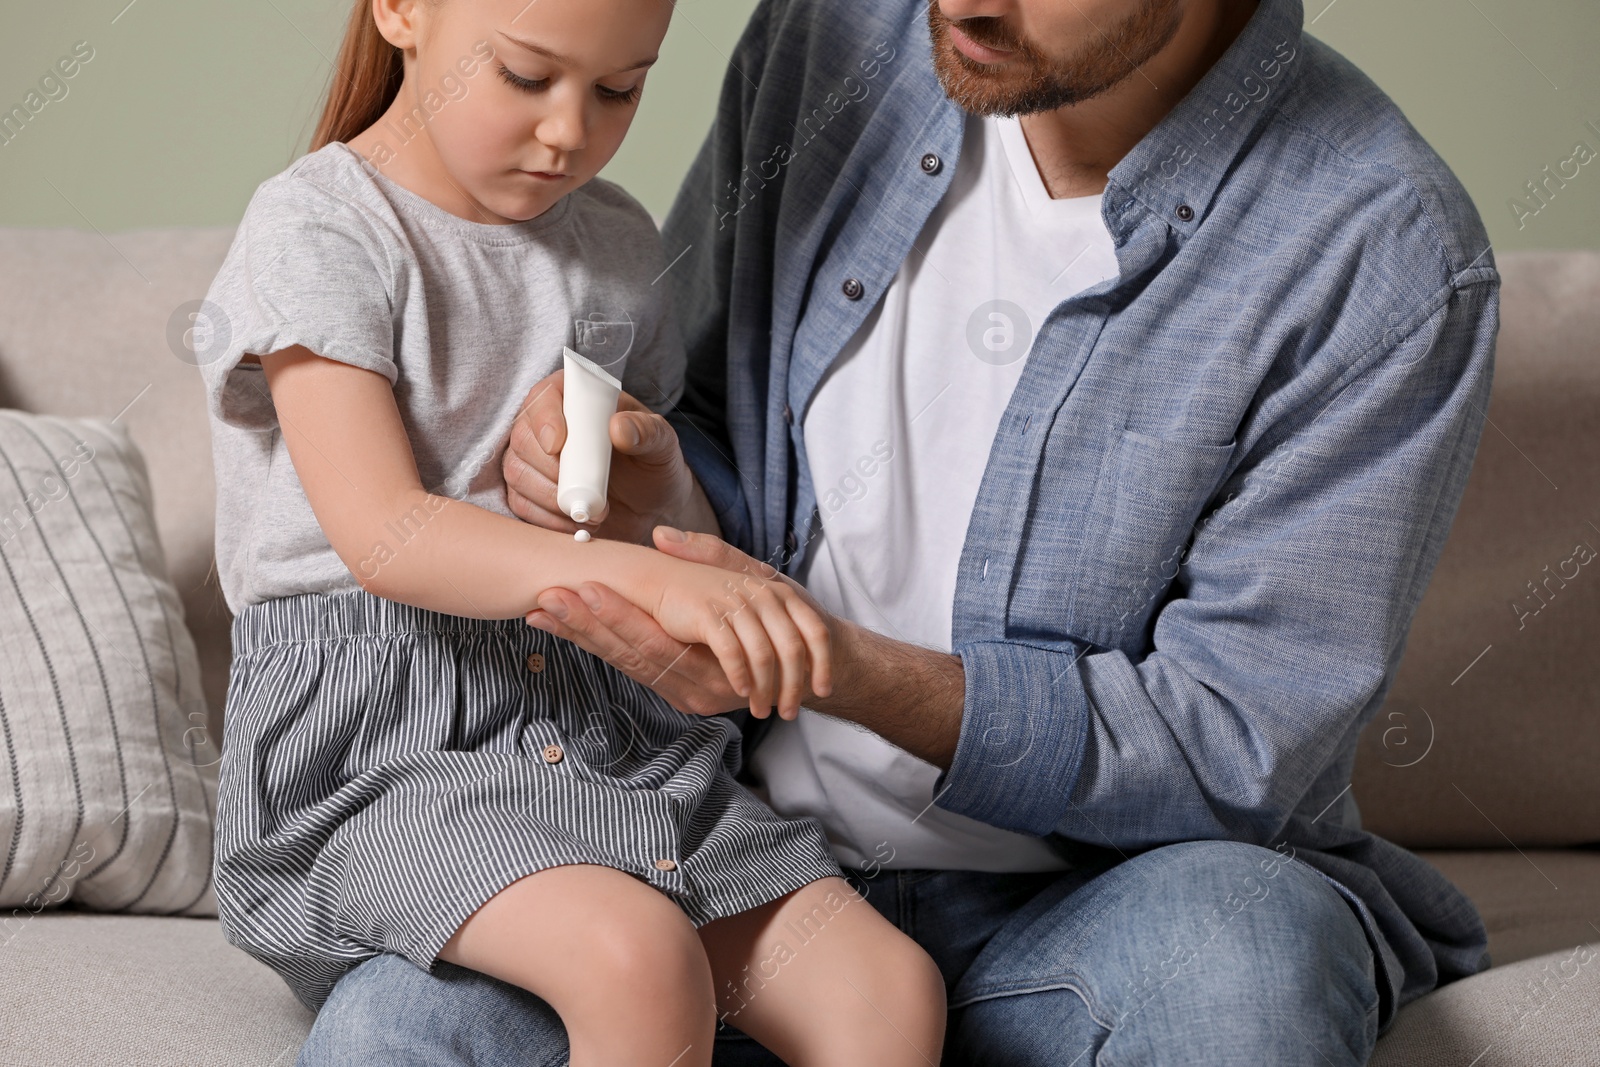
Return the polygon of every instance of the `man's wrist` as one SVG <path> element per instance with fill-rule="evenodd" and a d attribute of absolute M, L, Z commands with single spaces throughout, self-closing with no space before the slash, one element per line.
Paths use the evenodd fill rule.
<path fill-rule="evenodd" d="M 857 680 L 862 639 L 867 631 L 850 620 L 825 612 L 829 627 L 832 682 L 829 695 L 825 698 L 809 692 L 806 706 L 834 717 L 855 720 L 846 711 L 859 687 Z"/>
<path fill-rule="evenodd" d="M 835 615 L 832 619 L 833 687 L 829 697 L 813 697 L 805 703 L 813 710 L 866 727 L 893 744 L 942 769 L 950 767 L 959 738 L 965 700 L 964 670 L 960 656 L 895 640 Z"/>

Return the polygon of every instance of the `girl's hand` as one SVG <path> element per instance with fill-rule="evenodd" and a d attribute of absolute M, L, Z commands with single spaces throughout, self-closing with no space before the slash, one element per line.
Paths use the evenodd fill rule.
<path fill-rule="evenodd" d="M 833 620 L 795 583 L 714 537 L 657 527 L 654 540 L 665 555 L 679 557 L 654 580 L 647 596 L 623 595 L 599 583 L 585 583 L 576 591 L 552 588 L 539 597 L 539 608 L 525 616 L 529 624 L 580 645 L 659 693 L 675 707 L 695 715 L 716 715 L 747 705 L 759 718 L 769 715 L 773 699 L 751 689 L 754 678 L 744 638 L 749 622 L 759 622 L 758 635 L 769 649 L 780 716 L 792 719 L 808 696 L 825 697 L 833 691 Z M 809 667 L 810 693 L 795 693 L 789 685 L 786 663 L 761 617 L 762 605 L 773 612 L 776 631 L 803 639 L 801 655 Z M 638 599 L 657 609 L 671 601 L 660 614 L 676 616 L 670 633 L 666 622 L 640 608 Z M 685 571 L 674 569 L 682 559 L 695 564 Z M 683 581 L 675 592 L 667 584 Z"/>
<path fill-rule="evenodd" d="M 751 713 L 765 718 L 776 705 L 781 718 L 794 719 L 809 690 L 824 693 L 831 689 L 830 633 L 821 613 L 797 585 L 768 566 L 763 574 L 758 566 L 739 572 L 672 559 L 663 574 L 654 606 L 645 605 L 667 635 L 686 643 L 707 645 L 717 658 L 735 691 L 748 700 Z"/>

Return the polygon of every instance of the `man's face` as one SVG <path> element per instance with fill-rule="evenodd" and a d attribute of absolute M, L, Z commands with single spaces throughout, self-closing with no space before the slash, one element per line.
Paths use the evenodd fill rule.
<path fill-rule="evenodd" d="M 927 6 L 935 69 L 947 95 L 967 112 L 989 115 L 1014 115 L 1047 111 L 1088 100 L 1129 77 L 1172 39 L 1180 24 L 1184 0 L 934 0 Z"/>

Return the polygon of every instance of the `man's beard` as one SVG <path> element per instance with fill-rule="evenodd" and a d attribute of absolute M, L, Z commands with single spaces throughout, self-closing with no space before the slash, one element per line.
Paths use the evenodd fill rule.
<path fill-rule="evenodd" d="M 949 98 L 972 114 L 1009 116 L 1047 111 L 1089 100 L 1123 81 L 1170 42 L 1180 26 L 1179 0 L 1143 0 L 1138 9 L 1113 26 L 1105 26 L 1067 58 L 1046 56 L 1033 42 L 1023 39 L 998 17 L 977 17 L 960 20 L 961 31 L 981 45 L 1013 53 L 1000 68 L 978 64 L 956 49 L 949 35 L 950 21 L 940 10 L 937 0 L 930 0 L 928 11 L 934 68 Z"/>

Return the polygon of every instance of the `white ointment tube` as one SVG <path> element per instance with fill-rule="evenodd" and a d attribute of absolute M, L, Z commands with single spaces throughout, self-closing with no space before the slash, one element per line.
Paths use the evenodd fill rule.
<path fill-rule="evenodd" d="M 622 383 L 601 367 L 570 349 L 564 348 L 564 390 L 563 411 L 566 423 L 566 439 L 560 453 L 557 503 L 560 510 L 578 523 L 586 523 L 605 508 L 612 452 L 608 422 L 617 409 Z"/>

